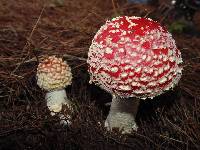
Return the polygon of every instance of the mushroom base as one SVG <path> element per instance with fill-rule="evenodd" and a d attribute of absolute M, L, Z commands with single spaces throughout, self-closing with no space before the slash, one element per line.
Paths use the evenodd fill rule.
<path fill-rule="evenodd" d="M 64 104 L 68 104 L 69 100 L 67 98 L 66 93 L 64 89 L 61 90 L 51 91 L 46 94 L 45 98 L 47 102 L 47 105 L 50 111 L 55 112 L 60 112 L 62 108 L 63 103 Z"/>
<path fill-rule="evenodd" d="M 106 126 L 108 130 L 112 130 L 114 128 L 119 128 L 119 130 L 122 130 L 122 133 L 131 133 L 132 129 L 133 130 L 137 131 L 137 125 L 135 121 L 135 118 L 136 116 L 139 103 L 140 100 L 135 98 L 122 98 L 116 95 L 113 95 L 112 103 L 111 104 L 110 111 L 105 122 L 105 128 Z"/>
<path fill-rule="evenodd" d="M 67 105 L 70 109 L 71 103 L 68 99 L 66 93 L 66 91 L 64 89 L 60 89 L 62 90 L 51 91 L 46 94 L 45 98 L 47 102 L 47 106 L 51 112 L 52 117 L 56 112 L 60 112 L 62 109 L 62 105 Z M 72 117 L 68 116 L 67 119 L 64 115 L 60 114 L 59 115 L 59 116 L 61 120 L 61 124 L 65 125 L 70 124 L 70 121 L 68 120 Z"/>

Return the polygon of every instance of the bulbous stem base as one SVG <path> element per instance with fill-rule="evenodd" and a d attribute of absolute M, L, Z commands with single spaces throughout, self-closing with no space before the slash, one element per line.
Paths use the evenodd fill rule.
<path fill-rule="evenodd" d="M 62 89 L 60 90 L 53 91 L 47 92 L 47 93 L 45 97 L 46 101 L 47 101 L 47 105 L 50 111 L 55 112 L 60 112 L 62 108 L 62 105 L 65 104 L 69 104 L 70 102 L 67 98 L 66 93 L 64 89 Z"/>
<path fill-rule="evenodd" d="M 137 125 L 135 121 L 135 118 L 137 113 L 139 102 L 140 100 L 136 98 L 122 98 L 116 95 L 113 95 L 113 97 L 109 113 L 105 122 L 105 128 L 106 126 L 108 130 L 112 130 L 114 128 L 119 128 L 120 131 L 121 129 L 123 134 L 127 133 L 131 133 L 132 129 L 133 130 L 137 131 Z"/>
<path fill-rule="evenodd" d="M 47 102 L 47 106 L 51 112 L 52 117 L 54 115 L 56 114 L 54 113 L 60 112 L 62 109 L 62 105 L 67 105 L 70 109 L 71 103 L 67 97 L 65 89 L 60 89 L 62 90 L 59 90 L 47 92 L 45 98 Z M 61 121 L 61 124 L 69 124 L 69 122 L 68 118 L 71 118 L 70 117 L 70 116 L 67 118 L 62 115 L 61 113 L 60 117 Z M 68 121 L 65 121 L 66 120 Z"/>

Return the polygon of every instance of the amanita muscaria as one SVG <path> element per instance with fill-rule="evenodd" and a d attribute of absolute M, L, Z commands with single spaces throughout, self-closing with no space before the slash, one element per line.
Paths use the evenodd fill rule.
<path fill-rule="evenodd" d="M 140 99 L 153 98 L 174 87 L 180 80 L 182 73 L 182 65 L 181 67 L 182 60 L 180 51 L 177 48 L 174 40 L 169 32 L 157 22 L 149 18 L 121 16 L 106 22 L 95 35 L 89 50 L 87 63 L 89 64 L 90 82 L 95 82 L 94 83 L 110 93 L 113 97 L 109 114 L 105 122 L 105 126 L 110 130 L 115 127 L 123 129 L 123 133 L 129 133 L 133 130 L 137 130 L 137 125 L 135 122 L 135 118 Z"/>
<path fill-rule="evenodd" d="M 47 102 L 47 105 L 53 116 L 56 112 L 60 112 L 63 104 L 67 104 L 69 108 L 70 106 L 70 102 L 68 98 L 67 97 L 65 89 L 66 86 L 71 85 L 72 80 L 72 76 L 71 69 L 67 63 L 67 62 L 62 60 L 62 58 L 58 58 L 54 56 L 50 56 L 39 63 L 37 70 L 37 83 L 39 86 L 41 88 L 47 91 L 45 98 Z M 64 117 L 62 116 L 60 117 L 64 119 Z"/>

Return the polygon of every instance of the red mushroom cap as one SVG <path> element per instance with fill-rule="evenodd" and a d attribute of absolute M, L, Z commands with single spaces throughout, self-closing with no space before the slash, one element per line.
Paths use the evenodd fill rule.
<path fill-rule="evenodd" d="M 181 63 L 182 63 L 181 53 L 177 48 L 174 40 L 169 32 L 157 22 L 147 18 L 122 16 L 122 17 L 113 18 L 111 21 L 107 21 L 105 25 L 102 26 L 95 36 L 89 50 L 87 63 L 89 64 L 89 70 L 91 78 L 91 82 L 93 82 L 109 92 L 114 93 L 122 97 L 135 97 L 144 99 L 149 97 L 152 98 L 173 87 L 177 84 L 181 77 L 182 71 Z"/>

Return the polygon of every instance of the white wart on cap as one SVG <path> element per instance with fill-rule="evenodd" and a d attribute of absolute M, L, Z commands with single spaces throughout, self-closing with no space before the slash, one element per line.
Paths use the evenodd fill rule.
<path fill-rule="evenodd" d="M 114 18 L 110 21 L 107 21 L 105 25 L 102 26 L 95 36 L 89 50 L 87 63 L 89 64 L 89 69 L 91 80 L 89 81 L 93 82 L 109 92 L 119 95 L 121 97 L 135 97 L 144 99 L 148 98 L 152 98 L 174 87 L 180 79 L 182 74 L 182 65 L 181 67 L 182 60 L 180 51 L 177 48 L 174 40 L 169 32 L 157 22 L 147 18 L 122 16 Z"/>

